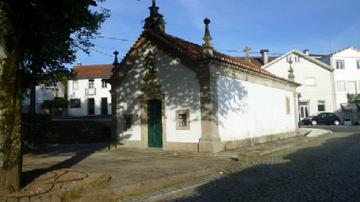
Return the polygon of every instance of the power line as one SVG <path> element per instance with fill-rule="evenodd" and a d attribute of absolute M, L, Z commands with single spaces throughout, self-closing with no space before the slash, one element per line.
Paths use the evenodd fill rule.
<path fill-rule="evenodd" d="M 89 48 L 93 51 L 96 52 L 105 56 L 113 58 L 115 56 L 113 56 L 102 51 L 97 50 L 93 48 Z"/>
<path fill-rule="evenodd" d="M 115 40 L 125 42 L 131 42 L 131 40 L 122 38 L 110 37 L 102 36 L 97 37 L 100 38 L 112 40 Z"/>

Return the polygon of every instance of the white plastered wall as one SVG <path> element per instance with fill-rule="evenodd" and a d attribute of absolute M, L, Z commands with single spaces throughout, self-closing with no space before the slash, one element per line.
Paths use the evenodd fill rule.
<path fill-rule="evenodd" d="M 68 107 L 68 112 L 69 116 L 87 116 L 88 114 L 88 99 L 90 98 L 94 98 L 95 104 L 95 115 L 101 115 L 101 99 L 106 97 L 107 98 L 108 106 L 108 114 L 111 114 L 111 93 L 110 95 L 111 85 L 107 83 L 107 87 L 105 88 L 102 87 L 102 78 L 95 78 L 94 81 L 95 95 L 87 95 L 86 93 L 86 89 L 88 89 L 88 85 L 89 79 L 81 79 L 77 80 L 78 84 L 78 88 L 74 90 L 73 82 L 75 81 L 71 80 L 68 80 L 68 99 L 80 99 L 81 103 L 81 107 L 79 108 L 74 108 Z"/>
<path fill-rule="evenodd" d="M 329 70 L 302 57 L 300 57 L 298 62 L 294 62 L 292 65 L 294 72 L 295 78 L 295 82 L 302 84 L 296 89 L 297 93 L 301 93 L 300 101 L 309 102 L 309 115 L 312 115 L 318 113 L 318 101 L 325 101 L 325 111 L 329 112 L 333 112 L 336 110 L 335 99 L 335 92 L 332 72 Z M 283 78 L 288 78 L 288 72 L 290 67 L 286 57 L 267 67 L 266 66 L 266 70 L 274 74 Z M 306 79 L 315 79 L 315 85 L 306 85 Z M 299 56 L 296 54 L 290 54 L 289 56 L 293 58 Z"/>
<path fill-rule="evenodd" d="M 201 136 L 201 125 L 200 102 L 199 83 L 194 72 L 182 64 L 180 58 L 173 58 L 166 54 L 160 49 L 151 48 L 156 52 L 156 66 L 159 78 L 158 83 L 165 96 L 165 124 L 166 132 L 167 142 L 198 143 Z M 122 119 L 122 114 L 134 114 L 135 116 L 134 125 L 130 131 L 121 131 L 122 126 L 118 125 L 118 133 L 120 137 L 124 137 L 126 140 L 137 141 L 141 141 L 141 122 L 140 101 L 139 97 L 143 94 L 141 90 L 144 84 L 143 77 L 144 79 L 144 57 L 150 48 L 143 53 L 141 57 L 137 58 L 135 63 L 127 74 L 123 81 L 116 90 L 118 96 L 116 105 L 118 119 Z M 190 130 L 176 130 L 176 110 L 190 109 Z M 123 124 L 120 120 L 117 124 Z"/>
<path fill-rule="evenodd" d="M 295 109 L 293 92 L 279 89 L 233 78 L 223 75 L 218 75 L 216 82 L 217 87 L 218 107 L 219 134 L 222 141 L 228 141 L 239 140 L 277 134 L 292 132 L 296 130 L 295 117 L 294 113 Z M 286 99 L 290 99 L 290 113 L 287 115 Z"/>
<path fill-rule="evenodd" d="M 355 93 L 359 94 L 360 92 L 360 69 L 357 68 L 357 61 L 360 60 L 360 51 L 355 50 L 351 48 L 349 48 L 335 54 L 330 57 L 330 61 L 331 65 L 335 70 L 334 74 L 335 82 L 335 86 L 337 81 L 345 81 L 346 86 L 346 90 L 344 91 L 336 91 L 337 107 L 337 109 L 341 109 L 341 104 L 344 104 L 348 102 L 347 98 L 347 94 L 350 93 L 354 93 L 349 91 L 349 82 L 356 82 L 356 86 L 357 88 Z M 345 65 L 345 69 L 336 69 L 336 60 L 344 60 Z"/>

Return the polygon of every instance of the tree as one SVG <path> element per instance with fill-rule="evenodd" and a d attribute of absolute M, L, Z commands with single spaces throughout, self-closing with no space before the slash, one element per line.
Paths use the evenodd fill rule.
<path fill-rule="evenodd" d="M 91 40 L 95 37 L 100 26 L 109 15 L 107 9 L 97 9 L 97 3 L 105 0 L 59 0 L 55 1 L 49 0 L 2 0 L 0 3 L 0 35 L 0 195 L 14 191 L 20 187 L 22 159 L 21 152 L 21 98 L 22 90 L 30 86 L 34 85 L 45 77 L 52 76 L 56 72 L 65 70 L 64 64 L 75 61 L 75 54 L 79 49 L 89 54 L 89 49 L 92 45 Z"/>
<path fill-rule="evenodd" d="M 348 102 L 349 104 L 360 103 L 360 94 L 347 94 Z"/>

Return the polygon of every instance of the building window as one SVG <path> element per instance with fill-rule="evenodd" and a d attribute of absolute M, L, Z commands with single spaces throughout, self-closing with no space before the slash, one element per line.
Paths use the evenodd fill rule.
<path fill-rule="evenodd" d="M 307 77 L 306 79 L 305 77 L 304 84 L 306 86 L 316 86 L 316 78 L 314 77 Z"/>
<path fill-rule="evenodd" d="M 324 112 L 325 110 L 325 101 L 318 101 L 318 111 L 320 112 Z"/>
<path fill-rule="evenodd" d="M 344 60 L 336 60 L 336 69 L 345 69 L 345 64 Z"/>
<path fill-rule="evenodd" d="M 177 110 L 176 113 L 176 123 L 177 121 L 176 129 L 179 130 L 190 130 L 190 110 L 188 109 L 184 109 L 186 110 Z"/>
<path fill-rule="evenodd" d="M 358 82 L 355 81 L 348 81 L 348 93 L 352 94 L 356 94 L 357 92 L 357 87 L 356 83 Z"/>
<path fill-rule="evenodd" d="M 123 115 L 124 123 L 124 131 L 128 131 L 132 130 L 133 120 L 133 115 L 131 114 L 125 114 Z"/>
<path fill-rule="evenodd" d="M 291 62 L 290 61 L 294 63 L 299 63 L 300 61 L 300 57 L 298 56 L 289 56 L 286 58 L 287 62 Z"/>
<path fill-rule="evenodd" d="M 346 82 L 344 81 L 337 81 L 336 83 L 336 87 L 337 91 L 341 92 L 345 92 L 346 90 Z"/>
<path fill-rule="evenodd" d="M 356 63 L 357 69 L 360 69 L 360 60 L 357 60 Z"/>
<path fill-rule="evenodd" d="M 309 116 L 309 108 L 310 108 L 309 106 L 309 102 L 301 102 L 299 103 L 300 113 L 300 117 L 301 119 L 305 118 Z"/>
<path fill-rule="evenodd" d="M 293 62 L 298 63 L 300 62 L 300 57 L 296 56 L 294 56 Z"/>
<path fill-rule="evenodd" d="M 92 79 L 88 81 L 88 88 L 90 89 L 94 89 L 94 80 Z"/>
<path fill-rule="evenodd" d="M 103 79 L 102 82 L 102 88 L 107 88 L 107 83 L 105 79 Z"/>
<path fill-rule="evenodd" d="M 288 97 L 286 97 L 286 114 L 290 114 L 291 113 L 290 102 L 290 98 Z"/>
<path fill-rule="evenodd" d="M 81 108 L 81 100 L 79 99 L 70 99 L 70 108 Z"/>
<path fill-rule="evenodd" d="M 73 90 L 78 90 L 78 81 L 75 81 L 74 79 L 73 84 L 72 88 L 73 86 Z"/>
<path fill-rule="evenodd" d="M 51 83 L 47 83 L 46 86 L 46 90 L 55 90 L 57 87 L 57 83 L 55 82 L 49 82 Z"/>

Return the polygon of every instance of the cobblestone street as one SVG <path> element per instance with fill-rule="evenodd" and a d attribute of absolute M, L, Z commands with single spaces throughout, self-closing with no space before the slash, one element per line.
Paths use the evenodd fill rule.
<path fill-rule="evenodd" d="M 199 187 L 195 190 L 173 198 L 168 200 L 177 201 L 284 201 L 360 201 L 360 136 L 359 127 L 354 127 L 351 132 L 336 132 L 321 138 L 301 148 L 276 153 L 268 157 L 268 159 L 257 163 L 244 169 L 240 169 L 225 177 Z"/>

